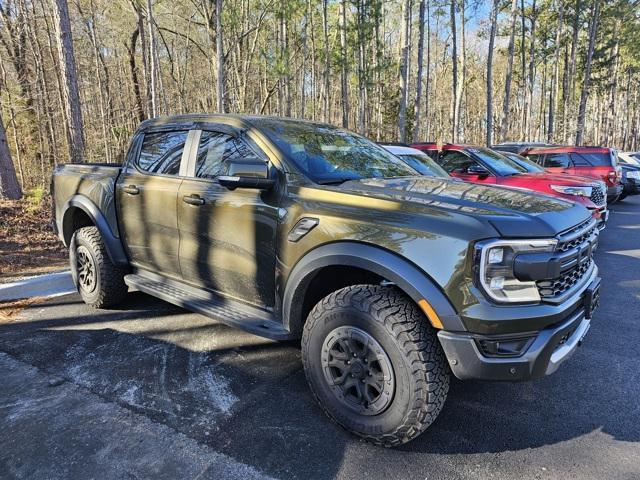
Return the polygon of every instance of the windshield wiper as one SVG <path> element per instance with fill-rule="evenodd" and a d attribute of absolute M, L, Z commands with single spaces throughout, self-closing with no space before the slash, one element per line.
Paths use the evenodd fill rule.
<path fill-rule="evenodd" d="M 356 180 L 359 178 L 350 177 L 346 177 L 344 178 L 332 178 L 319 180 L 315 183 L 317 183 L 321 185 L 338 185 L 352 180 Z"/>

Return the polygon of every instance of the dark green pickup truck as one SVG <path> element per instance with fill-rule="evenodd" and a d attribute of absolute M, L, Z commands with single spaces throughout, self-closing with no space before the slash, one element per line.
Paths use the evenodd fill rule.
<path fill-rule="evenodd" d="M 146 121 L 135 134 L 122 166 L 91 164 L 62 166 L 54 172 L 55 223 L 61 239 L 70 247 L 71 268 L 83 300 L 99 309 L 119 302 L 131 287 L 245 330 L 274 339 L 301 338 L 304 368 L 312 391 L 327 414 L 345 428 L 379 445 L 397 445 L 415 438 L 435 420 L 447 397 L 450 373 L 461 379 L 530 380 L 552 373 L 582 342 L 599 298 L 598 270 L 591 257 L 599 238 L 595 222 L 583 206 L 547 196 L 432 177 L 422 177 L 396 157 L 370 141 L 340 128 L 303 121 L 268 117 L 192 115 Z"/>

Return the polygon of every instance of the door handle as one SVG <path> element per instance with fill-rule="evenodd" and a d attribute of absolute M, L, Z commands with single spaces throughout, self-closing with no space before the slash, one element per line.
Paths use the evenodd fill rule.
<path fill-rule="evenodd" d="M 134 185 L 123 186 L 123 191 L 131 195 L 136 195 L 140 193 L 140 191 L 138 187 Z"/>
<path fill-rule="evenodd" d="M 183 202 L 184 202 L 190 205 L 199 206 L 204 204 L 205 200 L 196 194 L 191 194 L 193 195 L 187 195 L 183 196 Z"/>

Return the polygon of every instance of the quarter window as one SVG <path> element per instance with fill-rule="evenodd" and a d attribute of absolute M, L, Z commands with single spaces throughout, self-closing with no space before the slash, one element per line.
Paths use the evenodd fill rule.
<path fill-rule="evenodd" d="M 158 132 L 145 134 L 140 154 L 138 160 L 138 167 L 146 172 L 153 173 L 171 175 L 178 175 L 179 172 L 181 159 L 188 132 L 184 131 L 176 131 L 174 132 Z"/>
<path fill-rule="evenodd" d="M 198 178 L 215 178 L 225 173 L 227 169 L 227 163 L 230 159 L 243 161 L 243 159 L 256 158 L 256 154 L 242 140 L 220 132 L 202 131 L 197 155 L 195 175 Z"/>

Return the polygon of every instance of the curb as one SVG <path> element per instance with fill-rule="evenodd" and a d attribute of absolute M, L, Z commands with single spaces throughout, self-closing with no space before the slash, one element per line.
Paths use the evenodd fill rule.
<path fill-rule="evenodd" d="M 25 278 L 11 283 L 0 285 L 0 301 L 8 301 L 19 300 L 34 297 L 54 297 L 78 292 L 73 282 L 70 271 L 64 271 Z"/>

